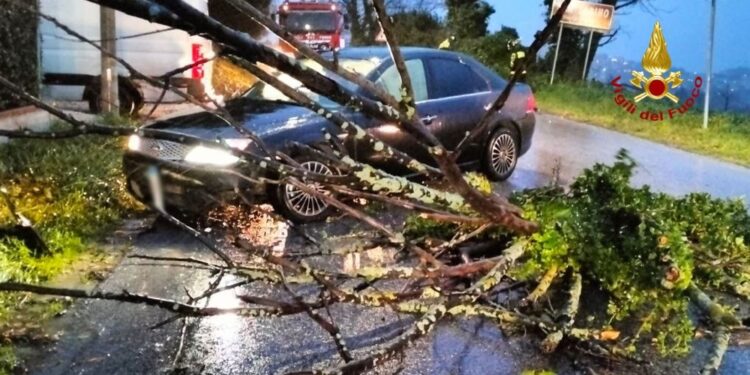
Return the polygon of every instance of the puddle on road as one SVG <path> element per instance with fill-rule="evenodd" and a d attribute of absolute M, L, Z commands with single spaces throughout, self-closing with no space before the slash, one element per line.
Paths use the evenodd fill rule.
<path fill-rule="evenodd" d="M 234 314 L 226 314 L 213 317 L 207 319 L 208 331 L 211 332 L 218 350 L 223 352 L 237 346 L 240 339 L 240 329 L 243 325 L 244 318 Z M 236 296 L 234 291 L 225 291 L 212 296 L 209 301 L 208 307 L 222 308 L 225 309 L 242 307 L 242 303 Z M 229 285 L 234 280 L 225 280 L 221 285 Z"/>

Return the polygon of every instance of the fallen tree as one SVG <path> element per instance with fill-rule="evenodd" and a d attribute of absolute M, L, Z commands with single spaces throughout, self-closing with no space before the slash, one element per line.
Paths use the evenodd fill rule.
<path fill-rule="evenodd" d="M 493 114 L 502 109 L 518 77 L 513 76 L 472 133 L 453 150 L 447 150 L 419 120 L 410 80 L 383 0 L 372 1 L 403 83 L 400 102 L 351 72 L 342 71 L 302 45 L 299 52 L 372 94 L 372 98 L 358 95 L 328 77 L 208 17 L 179 0 L 89 0 L 129 14 L 207 37 L 222 47 L 220 52 L 293 100 L 333 122 L 345 137 L 366 139 L 372 150 L 438 182 L 437 187 L 392 175 L 350 158 L 332 133 L 326 138 L 332 143 L 326 148 L 299 147 L 312 156 L 336 166 L 341 175 L 325 175 L 306 172 L 290 156 L 263 146 L 261 140 L 238 124 L 217 102 L 206 109 L 261 145 L 259 153 L 232 149 L 225 145 L 158 129 L 121 127 L 78 120 L 44 103 L 0 75 L 0 86 L 25 101 L 46 110 L 71 126 L 51 132 L 0 131 L 0 137 L 52 139 L 90 135 L 123 136 L 134 134 L 186 144 L 224 147 L 246 164 L 272 172 L 263 182 L 291 184 L 322 199 L 352 217 L 376 229 L 390 246 L 406 249 L 415 261 L 408 266 L 385 266 L 337 273 L 311 267 L 301 256 L 278 257 L 247 242 L 234 244 L 256 257 L 246 264 L 233 260 L 215 240 L 169 213 L 158 198 L 161 184 L 158 166 L 170 162 L 154 159 L 149 176 L 154 192 L 153 209 L 203 242 L 223 262 L 213 263 L 184 258 L 151 260 L 210 268 L 216 279 L 203 294 L 180 301 L 126 291 L 113 292 L 60 289 L 0 280 L 0 291 L 19 292 L 144 304 L 173 312 L 176 318 L 234 314 L 247 318 L 304 314 L 328 333 L 341 361 L 332 367 L 308 369 L 301 373 L 358 373 L 398 357 L 401 352 L 448 317 L 480 316 L 506 327 L 525 327 L 541 333 L 543 350 L 556 351 L 565 341 L 584 342 L 611 356 L 635 359 L 637 347 L 653 342 L 663 354 L 686 353 L 695 329 L 703 323 L 689 321 L 686 308 L 691 300 L 705 310 L 715 331 L 716 346 L 703 372 L 717 371 L 731 331 L 741 325 L 729 309 L 715 302 L 709 294 L 720 290 L 748 297 L 750 220 L 743 204 L 698 195 L 676 198 L 628 186 L 636 162 L 623 152 L 613 166 L 595 165 L 575 181 L 568 192 L 555 186 L 519 193 L 509 199 L 493 193 L 480 178 L 466 178 L 454 161 L 465 145 L 483 132 Z M 391 341 L 358 358 L 347 349 L 346 335 L 333 320 L 322 313 L 329 305 L 346 303 L 375 309 L 385 306 L 400 314 L 416 315 L 413 325 Z M 267 73 L 264 66 L 271 66 L 301 82 L 310 91 L 384 121 L 393 122 L 416 137 L 435 159 L 435 169 L 385 145 L 340 113 L 329 110 Z M 337 197 L 306 187 L 315 182 L 332 191 L 417 211 L 401 232 Z M 288 296 L 278 299 L 242 294 L 247 306 L 233 309 L 209 308 L 200 304 L 219 291 L 238 289 L 254 282 L 281 286 Z M 613 322 L 579 320 L 581 302 L 592 289 L 603 289 L 609 302 L 606 314 Z M 529 54 L 533 56 L 549 38 L 570 1 L 566 1 L 533 42 Z M 286 40 L 291 36 L 244 2 L 229 2 Z M 536 286 L 531 293 L 499 305 L 496 297 L 509 291 L 508 280 Z M 320 291 L 315 299 L 299 297 L 291 286 L 295 284 L 313 285 Z M 548 315 L 531 302 L 551 297 L 556 316 Z M 397 292 L 379 288 L 380 283 L 401 279 L 405 287 Z M 242 280 L 229 286 L 219 286 L 227 274 Z M 147 80 L 164 91 L 172 89 L 160 80 Z M 627 331 L 624 322 L 638 321 L 637 330 Z M 93 43 L 68 28 L 69 35 Z"/>

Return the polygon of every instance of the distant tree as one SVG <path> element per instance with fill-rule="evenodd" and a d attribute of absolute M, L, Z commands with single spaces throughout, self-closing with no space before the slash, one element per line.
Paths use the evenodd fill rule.
<path fill-rule="evenodd" d="M 343 0 L 343 3 L 346 10 L 347 16 L 347 20 L 350 24 L 350 29 L 352 37 L 352 43 L 356 45 L 361 44 L 362 39 L 363 41 L 364 33 L 363 26 L 360 17 L 361 13 L 359 9 L 359 4 L 357 0 Z"/>
<path fill-rule="evenodd" d="M 371 4 L 371 0 L 344 0 L 342 1 L 347 12 L 347 17 L 351 27 L 352 41 L 352 45 L 371 45 L 375 43 L 375 39 L 380 30 L 377 20 L 374 8 Z"/>
<path fill-rule="evenodd" d="M 716 93 L 719 97 L 721 101 L 721 106 L 724 111 L 729 111 L 734 95 L 736 90 L 731 82 L 725 82 L 721 85 L 716 87 Z"/>
<path fill-rule="evenodd" d="M 236 29 L 246 32 L 256 37 L 260 37 L 266 30 L 250 18 L 240 12 L 225 0 L 208 0 L 209 16 L 216 18 L 224 24 Z M 244 0 L 254 7 L 268 14 L 271 14 L 271 0 Z"/>
<path fill-rule="evenodd" d="M 391 0 L 386 2 L 390 15 L 396 20 L 394 30 L 400 38 L 401 43 L 405 45 L 436 46 L 440 39 L 445 37 L 444 26 L 437 15 L 437 11 L 442 7 L 442 0 Z M 353 45 L 375 45 L 375 40 L 380 31 L 380 27 L 370 0 L 342 0 L 350 26 Z"/>
<path fill-rule="evenodd" d="M 442 0 L 388 0 L 387 5 L 389 10 L 389 14 L 394 15 L 411 11 L 421 11 L 431 13 L 437 12 L 443 5 Z"/>
<path fill-rule="evenodd" d="M 502 25 L 500 31 L 497 33 L 507 36 L 508 38 L 517 39 L 519 38 L 519 34 L 515 28 Z"/>
<path fill-rule="evenodd" d="M 441 41 L 447 37 L 447 33 L 445 27 L 435 14 L 428 11 L 418 10 L 410 10 L 393 14 L 394 24 L 394 32 L 398 37 L 400 43 L 405 46 L 415 46 L 436 47 Z"/>
<path fill-rule="evenodd" d="M 446 0 L 447 16 L 447 26 L 450 33 L 456 36 L 459 40 L 483 37 L 487 35 L 489 18 L 495 11 L 493 7 L 485 1 L 481 0 Z"/>
<path fill-rule="evenodd" d="M 588 31 L 566 28 L 563 33 L 558 58 L 556 76 L 571 80 L 580 80 L 582 76 L 585 57 L 588 40 Z M 598 48 L 607 44 L 614 40 L 619 30 L 618 27 L 609 33 L 605 34 L 595 32 L 593 35 L 587 70 L 591 69 L 591 63 L 595 57 Z M 614 6 L 616 12 L 621 9 L 638 4 L 645 6 L 649 6 L 649 0 L 595 0 L 595 2 Z M 550 36 L 550 47 L 547 54 L 539 66 L 540 70 L 551 71 L 552 63 L 556 45 L 557 35 Z M 543 4 L 545 11 L 545 18 L 549 13 L 554 0 L 543 0 Z"/>
<path fill-rule="evenodd" d="M 484 37 L 469 39 L 460 39 L 458 45 L 459 50 L 473 56 L 488 67 L 490 67 L 502 75 L 507 77 L 509 73 L 510 52 L 507 48 L 507 43 L 512 40 L 517 39 L 519 36 L 515 28 L 502 26 L 500 30 Z"/>

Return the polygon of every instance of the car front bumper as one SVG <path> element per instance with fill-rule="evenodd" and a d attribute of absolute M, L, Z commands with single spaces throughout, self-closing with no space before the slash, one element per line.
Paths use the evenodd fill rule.
<path fill-rule="evenodd" d="M 178 163 L 172 162 L 167 164 L 155 162 L 152 158 L 137 152 L 127 151 L 123 158 L 123 169 L 127 179 L 128 188 L 132 195 L 142 202 L 148 205 L 152 204 L 153 197 L 147 174 L 148 168 L 155 166 L 160 173 L 164 203 L 167 208 L 176 210 L 188 214 L 199 214 L 204 213 L 214 207 L 242 199 L 249 200 L 265 193 L 265 185 L 251 182 L 225 170 L 212 170 L 208 168 L 201 168 L 182 162 Z M 244 170 L 242 174 L 253 179 L 258 178 Z"/>

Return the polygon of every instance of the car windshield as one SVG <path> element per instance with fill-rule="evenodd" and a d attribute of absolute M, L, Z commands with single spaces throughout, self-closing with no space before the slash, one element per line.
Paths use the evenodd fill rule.
<path fill-rule="evenodd" d="M 291 32 L 331 32 L 336 30 L 336 20 L 335 13 L 331 12 L 293 12 L 285 14 L 282 18 L 283 25 Z"/>
<path fill-rule="evenodd" d="M 316 94 L 305 87 L 297 80 L 286 74 L 278 72 L 273 73 L 277 78 L 289 86 L 306 95 L 324 107 L 330 109 L 339 108 L 338 104 L 323 96 Z M 250 98 L 264 100 L 294 102 L 275 88 L 263 82 L 257 81 L 247 92 L 245 96 Z M 341 59 L 339 63 L 341 67 L 357 73 L 363 76 L 367 76 L 379 64 L 379 60 L 375 59 L 366 60 L 360 59 Z M 345 80 L 326 70 L 316 62 L 307 59 L 301 61 L 302 64 L 333 79 L 347 90 L 356 92 L 357 86 L 349 81 Z"/>

